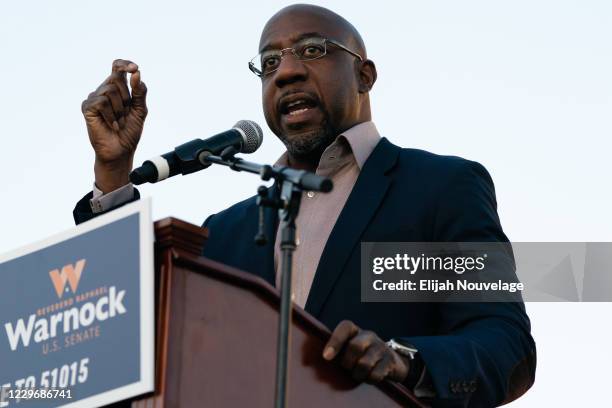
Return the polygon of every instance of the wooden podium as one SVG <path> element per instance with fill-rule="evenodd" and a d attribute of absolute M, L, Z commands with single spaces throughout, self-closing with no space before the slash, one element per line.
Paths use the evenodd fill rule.
<path fill-rule="evenodd" d="M 155 223 L 156 317 L 156 343 L 155 392 L 132 401 L 131 408 L 220 407 L 274 407 L 277 326 L 279 303 L 279 292 L 266 282 L 252 275 L 204 258 L 200 254 L 208 234 L 207 230 L 176 219 L 168 218 Z M 324 361 L 321 356 L 323 347 L 330 334 L 328 329 L 301 309 L 294 308 L 290 345 L 288 393 L 290 407 L 424 407 L 407 389 L 395 383 L 385 382 L 377 386 L 355 383 L 339 365 Z"/>

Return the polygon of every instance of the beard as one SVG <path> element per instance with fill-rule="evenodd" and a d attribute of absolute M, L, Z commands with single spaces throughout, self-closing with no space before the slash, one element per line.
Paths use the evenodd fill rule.
<path fill-rule="evenodd" d="M 282 134 L 278 135 L 279 139 L 282 141 L 290 155 L 297 159 L 306 159 L 319 158 L 323 152 L 329 145 L 333 143 L 337 135 L 335 129 L 329 125 L 329 120 L 324 120 L 319 127 L 301 132 L 296 128 L 296 132 L 288 135 Z"/>

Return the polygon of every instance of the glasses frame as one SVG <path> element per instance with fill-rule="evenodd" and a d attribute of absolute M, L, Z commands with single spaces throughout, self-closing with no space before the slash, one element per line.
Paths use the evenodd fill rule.
<path fill-rule="evenodd" d="M 325 53 L 322 55 L 314 58 L 306 59 L 300 58 L 297 53 L 294 47 L 285 48 L 280 50 L 279 49 L 281 61 L 285 54 L 285 53 L 290 51 L 297 60 L 302 61 L 309 61 L 319 59 L 324 57 L 328 54 L 327 45 L 328 43 L 335 46 L 359 59 L 359 61 L 363 62 L 363 57 L 359 54 L 351 50 L 347 47 L 336 41 L 326 38 L 321 38 L 325 47 Z M 262 54 L 260 53 L 248 62 L 248 66 L 250 70 L 257 76 L 261 78 L 270 74 L 278 70 L 280 66 L 272 70 L 265 73 L 265 74 L 255 66 L 254 60 Z M 312 38 L 318 38 L 317 36 Z"/>

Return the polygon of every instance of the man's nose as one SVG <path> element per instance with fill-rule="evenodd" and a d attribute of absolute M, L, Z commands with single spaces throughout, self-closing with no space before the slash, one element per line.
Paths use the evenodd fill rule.
<path fill-rule="evenodd" d="M 275 82 L 278 87 L 282 87 L 289 84 L 299 81 L 304 81 L 307 77 L 307 70 L 302 60 L 299 60 L 293 53 L 286 53 L 282 58 L 278 69 L 273 73 Z"/>

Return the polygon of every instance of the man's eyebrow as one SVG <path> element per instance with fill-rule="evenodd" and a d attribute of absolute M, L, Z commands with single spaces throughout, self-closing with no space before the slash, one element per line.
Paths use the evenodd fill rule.
<path fill-rule="evenodd" d="M 292 38 L 292 43 L 295 43 L 300 41 L 306 38 L 316 37 L 321 38 L 327 38 L 326 36 L 318 32 L 305 32 L 307 33 L 302 33 L 297 36 Z M 271 49 L 278 49 L 279 47 L 274 46 L 274 43 L 268 43 L 262 47 L 259 52 L 261 53 L 267 51 Z"/>

